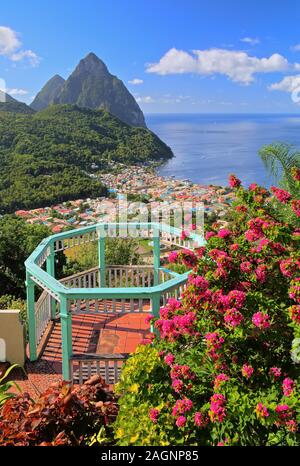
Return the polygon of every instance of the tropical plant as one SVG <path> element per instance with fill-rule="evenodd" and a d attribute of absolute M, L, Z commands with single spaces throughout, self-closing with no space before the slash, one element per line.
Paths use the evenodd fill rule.
<path fill-rule="evenodd" d="M 21 391 L 17 383 L 13 381 L 9 381 L 5 382 L 5 380 L 9 375 L 15 368 L 19 368 L 20 366 L 16 364 L 14 364 L 7 369 L 5 373 L 0 379 L 0 407 L 8 400 L 15 397 L 15 393 L 8 391 L 12 388 L 16 388 L 19 392 Z"/>
<path fill-rule="evenodd" d="M 280 221 L 270 203 L 271 193 L 254 183 L 246 191 L 232 174 L 230 184 L 235 190 L 237 200 L 232 207 L 232 222 L 228 228 L 213 228 L 206 233 L 207 244 L 193 252 L 186 250 L 171 255 L 170 262 L 181 263 L 193 268 L 181 300 L 171 299 L 161 310 L 158 318 L 150 317 L 160 338 L 153 334 L 126 363 L 117 390 L 121 396 L 119 413 L 115 426 L 115 436 L 119 445 L 300 445 L 300 364 L 299 352 L 300 322 L 300 254 L 299 250 L 300 230 L 300 202 L 284 190 L 275 191 L 274 195 L 278 201 L 290 207 L 298 225 Z M 299 189 L 299 172 L 294 172 L 295 182 Z"/>
<path fill-rule="evenodd" d="M 269 145 L 265 145 L 259 150 L 259 154 L 269 174 L 274 177 L 276 182 L 288 189 L 291 193 L 296 194 L 298 189 L 295 185 L 295 181 L 291 173 L 293 167 L 300 169 L 300 151 L 291 145 L 284 143 L 274 143 Z"/>
<path fill-rule="evenodd" d="M 71 386 L 65 382 L 60 382 L 52 385 L 34 401 L 29 397 L 28 393 L 24 393 L 12 399 L 7 399 L 0 410 L 0 446 L 49 446 L 66 445 L 71 446 L 88 445 L 96 443 L 109 444 L 113 441 L 111 424 L 114 420 L 117 413 L 117 405 L 114 397 L 100 377 L 94 376 L 81 386 Z"/>

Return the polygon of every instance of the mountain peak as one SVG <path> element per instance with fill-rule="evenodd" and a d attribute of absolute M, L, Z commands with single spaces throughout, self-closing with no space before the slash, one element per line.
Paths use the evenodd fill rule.
<path fill-rule="evenodd" d="M 41 90 L 36 96 L 32 103 L 31 102 L 30 107 L 37 111 L 39 111 L 45 108 L 54 103 L 55 100 L 58 96 L 65 82 L 65 81 L 59 74 L 55 74 L 44 86 Z"/>
<path fill-rule="evenodd" d="M 64 83 L 60 92 L 54 100 L 55 104 L 74 104 L 80 107 L 86 107 L 92 109 L 105 109 L 113 115 L 117 117 L 124 122 L 132 126 L 146 127 L 144 116 L 137 102 L 121 80 L 109 72 L 107 67 L 101 59 L 91 52 L 79 62 L 74 71 Z"/>
<path fill-rule="evenodd" d="M 80 61 L 76 69 L 79 68 L 79 69 L 83 68 L 87 70 L 88 72 L 109 73 L 108 69 L 104 62 L 96 55 L 92 52 L 91 52 L 82 59 Z"/>
<path fill-rule="evenodd" d="M 31 105 L 33 109 L 38 111 L 47 107 L 52 104 L 71 104 L 92 109 L 105 109 L 113 115 L 129 125 L 140 127 L 146 127 L 144 116 L 142 111 L 134 98 L 120 79 L 110 73 L 105 63 L 95 53 L 91 52 L 82 58 L 74 70 L 66 81 L 62 77 L 57 74 L 51 78 L 37 95 Z"/>
<path fill-rule="evenodd" d="M 62 81 L 63 82 L 65 81 L 64 78 L 62 78 L 59 74 L 55 74 L 50 80 Z"/>

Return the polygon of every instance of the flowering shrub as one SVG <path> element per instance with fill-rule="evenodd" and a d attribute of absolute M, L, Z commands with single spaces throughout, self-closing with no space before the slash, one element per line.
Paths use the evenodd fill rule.
<path fill-rule="evenodd" d="M 295 341 L 300 341 L 300 268 L 298 200 L 286 191 L 272 188 L 272 193 L 254 183 L 246 190 L 235 176 L 231 175 L 230 184 L 236 191 L 237 201 L 233 205 L 230 212 L 232 220 L 226 229 L 213 228 L 206 233 L 207 245 L 194 253 L 185 250 L 170 257 L 173 262 L 183 262 L 193 268 L 180 301 L 172 299 L 160 310 L 160 316 L 152 321 L 159 336 L 147 345 L 138 347 L 135 354 L 126 362 L 117 390 L 121 394 L 119 414 L 115 426 L 116 440 L 122 445 L 300 445 L 299 353 L 295 348 Z M 290 211 L 291 221 L 282 220 L 282 211 L 277 207 L 278 203 Z M 299 174 L 297 170 L 295 181 L 299 184 Z M 293 360 L 290 354 L 293 346 Z"/>
<path fill-rule="evenodd" d="M 52 446 L 63 445 L 76 446 L 94 443 L 93 435 L 96 441 L 101 441 L 97 435 L 100 431 L 107 442 L 112 441 L 110 425 L 117 415 L 117 406 L 107 387 L 98 376 L 94 376 L 82 386 L 71 387 L 66 383 L 58 383 L 51 386 L 41 395 L 36 402 L 32 401 L 27 393 L 12 398 L 5 402 L 0 411 L 0 446 Z"/>

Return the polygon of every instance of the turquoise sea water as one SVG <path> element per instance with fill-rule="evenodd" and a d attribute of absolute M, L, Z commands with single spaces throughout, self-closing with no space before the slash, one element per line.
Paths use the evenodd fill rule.
<path fill-rule="evenodd" d="M 167 176 L 173 175 L 180 179 L 189 179 L 194 182 L 206 184 L 218 184 L 223 185 L 227 184 L 228 174 L 235 173 L 246 185 L 254 181 L 268 187 L 273 181 L 267 175 L 264 167 L 258 155 L 258 150 L 262 145 L 280 141 L 296 145 L 300 148 L 300 115 L 266 114 L 148 114 L 146 118 L 148 127 L 153 131 L 166 143 L 172 148 L 175 157 L 159 169 L 160 174 Z"/>

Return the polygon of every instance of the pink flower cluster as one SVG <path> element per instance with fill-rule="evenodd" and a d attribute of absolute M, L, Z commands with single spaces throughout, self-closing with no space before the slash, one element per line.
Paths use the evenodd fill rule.
<path fill-rule="evenodd" d="M 258 217 L 251 219 L 248 223 L 249 228 L 245 233 L 245 237 L 249 242 L 253 242 L 259 240 L 260 238 L 264 238 L 265 230 L 272 225 L 271 223 Z"/>
<path fill-rule="evenodd" d="M 152 320 L 156 318 L 155 317 L 153 314 L 149 314 L 145 319 L 145 323 L 147 324 L 151 323 Z"/>
<path fill-rule="evenodd" d="M 144 338 L 140 341 L 140 345 L 148 345 L 152 343 L 155 338 L 155 334 L 151 333 L 148 337 L 149 338 Z"/>
<path fill-rule="evenodd" d="M 196 319 L 196 313 L 192 311 L 182 315 L 176 315 L 170 319 L 166 318 L 162 318 L 158 319 L 155 323 L 155 327 L 159 330 L 161 339 L 166 339 L 170 341 L 174 341 L 179 337 L 183 335 L 192 335 L 195 331 L 194 327 L 194 323 Z M 160 316 L 164 315 L 164 309 L 161 309 Z"/>
<path fill-rule="evenodd" d="M 241 182 L 235 175 L 231 174 L 229 177 L 229 183 L 230 187 L 235 188 L 239 188 L 241 186 Z"/>
<path fill-rule="evenodd" d="M 277 367 L 271 367 L 269 371 L 270 372 L 268 373 L 276 379 L 280 377 L 281 375 L 281 369 Z"/>
<path fill-rule="evenodd" d="M 188 365 L 181 365 L 177 364 L 173 366 L 172 367 L 170 374 L 171 379 L 178 379 L 191 380 L 195 379 L 195 375 Z"/>
<path fill-rule="evenodd" d="M 218 332 L 209 332 L 203 337 L 205 338 L 208 349 L 208 354 L 211 358 L 215 360 L 219 358 L 217 351 L 217 350 L 221 348 L 224 342 L 224 338 L 220 336 L 219 336 Z"/>
<path fill-rule="evenodd" d="M 245 364 L 242 367 L 242 375 L 248 379 L 250 379 L 250 378 L 252 375 L 254 371 L 253 367 L 251 365 Z"/>
<path fill-rule="evenodd" d="M 291 195 L 288 191 L 272 186 L 271 189 L 272 192 L 279 201 L 284 204 L 287 204 L 291 197 Z"/>
<path fill-rule="evenodd" d="M 188 279 L 189 283 L 193 284 L 197 289 L 197 292 L 204 293 L 206 292 L 209 286 L 209 283 L 203 276 L 197 275 L 196 276 L 190 275 Z"/>
<path fill-rule="evenodd" d="M 275 423 L 276 426 L 286 426 L 287 430 L 294 433 L 298 430 L 298 426 L 296 422 L 293 418 L 294 413 L 292 409 L 286 404 L 276 405 L 275 412 L 277 413 L 278 417 Z"/>
<path fill-rule="evenodd" d="M 182 230 L 180 237 L 181 240 L 185 240 L 185 239 L 189 238 L 189 232 L 187 232 L 184 230 Z"/>
<path fill-rule="evenodd" d="M 151 409 L 150 409 L 149 413 L 149 417 L 153 423 L 157 423 L 158 421 L 158 419 L 160 412 L 158 409 L 153 408 Z"/>
<path fill-rule="evenodd" d="M 282 387 L 284 396 L 285 396 L 289 397 L 292 393 L 295 387 L 295 381 L 288 377 L 283 380 Z"/>
<path fill-rule="evenodd" d="M 176 263 L 178 260 L 178 253 L 177 251 L 173 251 L 169 254 L 168 259 L 170 263 Z"/>
<path fill-rule="evenodd" d="M 209 416 L 211 420 L 211 422 L 222 422 L 224 419 L 226 415 L 226 408 L 225 410 L 226 399 L 223 394 L 215 393 L 210 399 L 210 403 Z"/>
<path fill-rule="evenodd" d="M 290 307 L 289 308 L 289 314 L 292 320 L 293 321 L 300 325 L 300 305 L 295 305 Z"/>
<path fill-rule="evenodd" d="M 254 251 L 259 253 L 270 244 L 270 241 L 266 238 L 262 238 L 259 242 L 257 247 Z"/>
<path fill-rule="evenodd" d="M 174 379 L 172 382 L 172 387 L 176 393 L 180 393 L 183 389 L 184 388 L 184 384 L 182 380 L 178 379 Z"/>
<path fill-rule="evenodd" d="M 296 302 L 300 304 L 300 277 L 293 280 L 292 281 L 289 290 L 289 297 L 295 301 Z"/>
<path fill-rule="evenodd" d="M 187 421 L 186 417 L 181 415 L 181 416 L 178 417 L 176 421 L 177 428 L 178 427 L 183 427 L 185 426 Z"/>
<path fill-rule="evenodd" d="M 294 260 L 291 258 L 283 260 L 282 260 L 279 265 L 281 272 L 284 276 L 291 278 L 295 276 L 296 273 L 299 273 L 300 269 L 300 261 L 298 260 Z"/>
<path fill-rule="evenodd" d="M 184 398 L 177 400 L 172 410 L 172 415 L 173 417 L 177 417 L 178 415 L 182 415 L 187 412 L 191 410 L 193 406 L 193 404 L 191 400 L 187 398 Z"/>
<path fill-rule="evenodd" d="M 164 359 L 165 363 L 170 366 L 172 366 L 175 360 L 175 358 L 173 354 L 169 353 L 164 357 Z"/>
<path fill-rule="evenodd" d="M 201 412 L 196 412 L 194 415 L 194 422 L 197 427 L 203 428 L 207 426 L 208 421 L 207 417 Z"/>
<path fill-rule="evenodd" d="M 182 262 L 186 267 L 193 268 L 198 263 L 198 259 L 195 253 L 194 252 L 187 249 L 183 249 L 183 250 L 179 252 L 179 256 Z"/>
<path fill-rule="evenodd" d="M 257 327 L 261 329 L 265 329 L 269 327 L 270 327 L 269 316 L 267 313 L 262 312 L 258 312 L 252 315 L 252 323 Z"/>
<path fill-rule="evenodd" d="M 267 268 L 266 265 L 259 265 L 255 270 L 254 272 L 257 280 L 261 283 L 264 283 L 266 280 L 266 272 Z"/>
<path fill-rule="evenodd" d="M 296 216 L 300 217 L 300 200 L 293 200 L 291 203 L 291 207 L 293 211 L 296 215 Z"/>
<path fill-rule="evenodd" d="M 212 231 L 209 231 L 205 233 L 205 238 L 207 241 L 211 238 L 217 235 Z"/>
<path fill-rule="evenodd" d="M 266 407 L 260 402 L 259 402 L 256 407 L 256 413 L 258 418 L 264 418 L 269 416 L 269 413 Z"/>
<path fill-rule="evenodd" d="M 178 310 L 182 308 L 181 302 L 174 298 L 170 298 L 165 306 L 160 309 L 160 317 L 164 319 L 172 318 Z"/>
<path fill-rule="evenodd" d="M 251 262 L 249 261 L 242 261 L 240 265 L 240 269 L 242 273 L 248 274 L 252 272 L 253 266 Z"/>
<path fill-rule="evenodd" d="M 222 373 L 221 373 L 217 375 L 214 380 L 214 390 L 218 389 L 222 383 L 228 381 L 229 379 L 229 378 L 226 374 Z"/>
<path fill-rule="evenodd" d="M 224 319 L 225 323 L 229 326 L 234 327 L 238 326 L 242 322 L 244 318 L 240 311 L 235 308 L 231 308 L 233 309 L 229 309 L 225 312 Z"/>
<path fill-rule="evenodd" d="M 233 234 L 232 233 L 230 230 L 223 228 L 221 228 L 218 232 L 217 236 L 220 238 L 225 239 L 228 237 L 229 237 Z"/>

